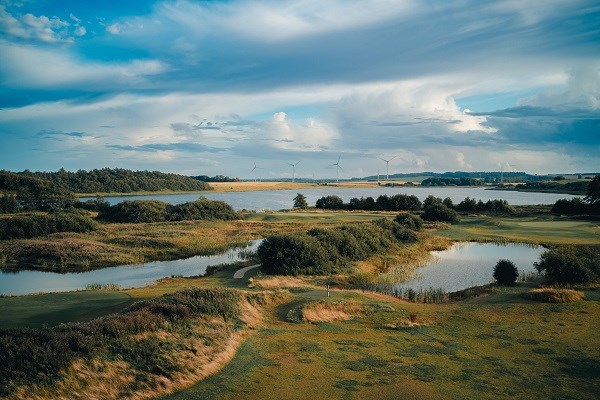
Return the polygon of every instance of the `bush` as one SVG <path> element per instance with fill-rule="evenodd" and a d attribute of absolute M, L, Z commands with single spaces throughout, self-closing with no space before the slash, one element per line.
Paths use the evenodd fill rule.
<path fill-rule="evenodd" d="M 324 275 L 334 272 L 334 266 L 324 248 L 318 240 L 312 236 L 295 234 L 297 235 L 280 235 L 267 238 L 260 245 L 257 250 L 257 255 L 261 262 L 263 271 L 269 274 L 284 275 L 298 275 L 302 274 L 313 275 Z"/>
<path fill-rule="evenodd" d="M 410 229 L 394 221 L 384 218 L 377 220 L 373 222 L 384 230 L 392 233 L 394 237 L 398 242 L 405 243 L 415 243 L 418 239 L 416 234 Z"/>
<path fill-rule="evenodd" d="M 498 261 L 494 268 L 493 277 L 498 285 L 506 286 L 514 284 L 519 275 L 518 270 L 514 263 L 508 260 L 503 259 Z"/>
<path fill-rule="evenodd" d="M 49 234 L 61 232 L 77 232 L 79 233 L 92 231 L 97 228 L 97 223 L 87 216 L 74 213 L 59 212 L 57 213 L 42 215 L 22 215 L 0 219 L 0 240 L 15 239 L 23 239 L 49 235 Z"/>
<path fill-rule="evenodd" d="M 416 231 L 420 231 L 422 228 L 423 222 L 422 218 L 413 214 L 407 213 L 401 213 L 395 217 L 394 221 L 403 226 L 411 230 Z"/>
<path fill-rule="evenodd" d="M 583 251 L 577 248 L 564 246 L 566 247 L 559 247 L 548 250 L 540 256 L 540 261 L 535 264 L 535 268 L 540 272 L 545 274 L 551 282 L 562 284 L 586 284 L 596 280 L 598 273 L 598 252 L 593 250 Z"/>
<path fill-rule="evenodd" d="M 240 218 L 240 215 L 228 204 L 222 201 L 210 200 L 205 198 L 201 198 L 195 201 L 178 205 L 170 206 L 167 211 L 167 219 L 171 221 L 200 220 L 235 220 Z"/>
<path fill-rule="evenodd" d="M 101 213 L 101 218 L 113 222 L 140 223 L 146 223 L 170 221 L 203 220 L 234 220 L 240 218 L 239 214 L 228 204 L 222 201 L 215 201 L 202 198 L 195 201 L 176 205 L 171 205 L 162 201 L 152 200 L 146 200 L 124 201 L 109 208 L 105 211 Z"/>
<path fill-rule="evenodd" d="M 425 211 L 422 217 L 424 220 L 433 221 L 437 221 L 455 223 L 459 221 L 458 214 L 453 210 L 440 203 L 434 203 L 425 209 Z"/>
<path fill-rule="evenodd" d="M 111 207 L 106 211 L 101 214 L 102 218 L 112 222 L 135 223 L 163 222 L 167 220 L 167 212 L 169 205 L 165 202 L 154 200 L 138 200 L 132 201 L 126 200 Z"/>

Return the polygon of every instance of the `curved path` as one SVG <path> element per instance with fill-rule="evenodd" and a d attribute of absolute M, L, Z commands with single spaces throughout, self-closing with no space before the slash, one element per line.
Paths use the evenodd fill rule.
<path fill-rule="evenodd" d="M 244 274 L 248 271 L 252 269 L 257 268 L 261 266 L 261 264 L 258 264 L 254 265 L 242 268 L 236 271 L 233 276 L 234 279 L 238 279 L 243 278 Z"/>

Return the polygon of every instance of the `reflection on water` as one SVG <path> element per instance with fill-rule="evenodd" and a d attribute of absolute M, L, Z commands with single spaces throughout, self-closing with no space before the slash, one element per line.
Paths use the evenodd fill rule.
<path fill-rule="evenodd" d="M 493 282 L 493 268 L 499 259 L 507 259 L 513 262 L 520 272 L 530 273 L 534 271 L 533 263 L 539 260 L 539 256 L 544 251 L 544 247 L 521 244 L 505 244 L 463 242 L 455 244 L 447 250 L 432 252 L 432 260 L 423 267 L 418 269 L 412 278 L 396 285 L 396 289 L 400 291 L 410 288 L 415 290 L 442 289 L 447 292 L 459 291 L 469 287 L 483 285 Z"/>
<path fill-rule="evenodd" d="M 168 261 L 160 261 L 114 267 L 77 273 L 60 273 L 37 271 L 0 272 L 0 294 L 9 294 L 16 295 L 46 292 L 57 292 L 79 290 L 85 289 L 87 285 L 94 284 L 104 285 L 109 284 L 116 284 L 123 288 L 140 287 L 150 284 L 161 278 L 175 275 L 185 277 L 203 275 L 208 266 L 231 263 L 244 260 L 247 256 L 249 251 L 255 251 L 262 240 L 250 241 L 247 246 L 237 247 L 216 255 L 206 256 L 195 256 L 190 258 Z"/>

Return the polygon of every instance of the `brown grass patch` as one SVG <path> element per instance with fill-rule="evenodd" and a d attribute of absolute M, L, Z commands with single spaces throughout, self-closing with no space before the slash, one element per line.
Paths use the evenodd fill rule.
<path fill-rule="evenodd" d="M 329 322 L 343 320 L 349 320 L 363 315 L 365 311 L 364 307 L 356 302 L 348 301 L 343 301 L 335 302 L 321 300 L 323 301 L 312 302 L 302 307 L 301 312 L 302 320 L 306 322 L 316 323 L 323 322 Z"/>
<path fill-rule="evenodd" d="M 257 289 L 270 290 L 277 289 L 281 289 L 302 288 L 307 287 L 311 288 L 315 285 L 311 285 L 307 279 L 303 277 L 279 276 L 274 276 L 270 277 L 254 277 L 249 279 L 248 287 Z"/>
<path fill-rule="evenodd" d="M 538 288 L 522 294 L 525 299 L 543 302 L 553 303 L 557 303 L 572 302 L 583 300 L 585 296 L 584 292 L 575 290 L 567 289 L 545 288 Z"/>

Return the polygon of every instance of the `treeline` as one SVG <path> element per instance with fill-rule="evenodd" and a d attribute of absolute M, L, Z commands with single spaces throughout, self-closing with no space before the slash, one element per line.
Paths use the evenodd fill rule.
<path fill-rule="evenodd" d="M 257 254 L 262 264 L 261 270 L 269 274 L 284 275 L 323 275 L 340 272 L 348 269 L 353 261 L 363 260 L 375 254 L 385 252 L 399 243 L 412 243 L 418 240 L 416 234 L 409 227 L 420 228 L 422 222 L 419 217 L 402 215 L 395 220 L 383 219 L 358 225 L 344 225 L 331 229 L 315 228 L 304 234 L 289 234 L 273 236 L 265 239 L 258 248 Z"/>
<path fill-rule="evenodd" d="M 575 198 L 570 200 L 564 199 L 558 200 L 553 206 L 551 211 L 552 213 L 568 215 L 600 215 L 600 175 L 596 175 L 587 185 L 587 194 L 583 200 L 580 198 Z"/>
<path fill-rule="evenodd" d="M 231 333 L 243 326 L 240 307 L 241 295 L 237 291 L 222 288 L 204 289 L 195 288 L 185 290 L 150 300 L 137 302 L 121 313 L 113 314 L 84 323 L 73 323 L 39 329 L 17 328 L 0 330 L 0 396 L 10 396 L 19 388 L 23 390 L 37 390 L 34 386 L 49 387 L 64 378 L 64 372 L 77 361 L 83 365 L 94 362 L 104 366 L 119 361 L 127 366 L 119 373 L 127 373 L 131 381 L 120 381 L 118 390 L 136 391 L 148 388 L 156 378 L 172 378 L 173 374 L 189 368 L 185 363 L 192 353 L 196 354 L 195 347 L 179 346 L 171 341 L 175 335 L 180 341 L 197 339 L 198 329 L 205 329 L 199 333 L 214 342 L 207 350 L 217 351 Z M 82 374 L 73 382 L 95 390 L 94 385 L 105 384 L 99 376 Z M 206 328 L 192 329 L 194 323 Z"/>
<path fill-rule="evenodd" d="M 353 198 L 346 204 L 340 197 L 335 195 L 325 196 L 317 200 L 315 208 L 341 210 L 389 211 L 423 211 L 422 218 L 431 221 L 458 222 L 458 215 L 455 211 L 464 212 L 514 213 L 514 208 L 508 204 L 507 200 L 490 200 L 485 202 L 468 197 L 459 203 L 455 205 L 452 200 L 448 197 L 444 199 L 430 195 L 422 202 L 415 196 L 411 195 L 397 194 L 392 196 L 382 195 L 375 199 L 371 197 Z"/>
<path fill-rule="evenodd" d="M 31 238 L 41 236 L 45 236 L 53 233 L 64 232 L 87 232 L 95 230 L 97 226 L 96 222 L 87 216 L 76 213 L 57 212 L 59 213 L 42 214 L 38 215 L 22 215 L 4 218 L 0 218 L 0 240 Z"/>
<path fill-rule="evenodd" d="M 540 257 L 540 261 L 535 263 L 535 268 L 546 276 L 551 283 L 564 284 L 585 284 L 596 281 L 600 276 L 600 246 L 561 246 L 550 249 L 544 252 Z"/>
<path fill-rule="evenodd" d="M 202 175 L 198 176 L 192 176 L 191 178 L 199 181 L 206 182 L 240 182 L 239 178 L 231 178 L 227 176 L 221 175 L 217 175 L 213 177 L 210 177 L 206 175 Z"/>
<path fill-rule="evenodd" d="M 441 173 L 431 172 L 401 173 L 389 175 L 389 179 L 396 180 L 400 179 L 405 180 L 410 180 L 414 178 L 426 176 L 430 178 L 441 178 L 443 179 L 450 178 L 454 179 L 469 178 L 485 183 L 496 183 L 500 182 L 502 175 L 506 181 L 515 182 L 538 181 L 551 179 L 551 176 L 547 175 L 533 175 L 522 172 L 494 171 L 496 172 L 475 172 L 458 171 L 454 172 L 447 172 Z M 365 178 L 353 178 L 353 180 L 361 180 L 365 179 L 372 180 L 377 180 L 379 176 L 369 176 Z"/>
<path fill-rule="evenodd" d="M 421 184 L 423 186 L 480 186 L 484 184 L 483 180 L 473 178 L 465 177 L 456 178 L 442 177 L 431 177 L 433 178 L 428 178 L 422 181 Z"/>
<path fill-rule="evenodd" d="M 22 211 L 31 211 L 36 210 L 43 211 L 47 211 L 54 208 L 66 208 L 74 204 L 77 200 L 71 191 L 62 184 L 55 184 L 45 179 L 20 173 L 14 173 L 2 170 L 0 173 L 0 213 L 12 213 Z"/>
<path fill-rule="evenodd" d="M 87 171 L 83 170 L 72 172 L 62 169 L 56 172 L 32 172 L 28 170 L 14 174 L 21 177 L 35 178 L 47 181 L 54 187 L 60 187 L 75 193 L 85 193 L 109 192 L 125 193 L 144 191 L 159 191 L 163 190 L 184 191 L 202 191 L 211 189 L 209 185 L 205 183 L 187 176 L 170 173 L 164 173 L 156 171 L 135 171 L 117 168 L 116 169 L 104 168 Z M 9 172 L 0 170 L 0 175 Z M 1 185 L 0 190 L 4 190 Z"/>
<path fill-rule="evenodd" d="M 174 221 L 199 220 L 235 220 L 240 218 L 240 215 L 228 204 L 222 201 L 210 200 L 203 198 L 198 199 L 198 200 L 177 205 L 172 205 L 165 202 L 154 200 L 146 200 L 124 201 L 113 206 L 103 208 L 99 215 L 99 219 L 111 222 L 136 223 L 144 223 Z"/>
<path fill-rule="evenodd" d="M 552 213 L 566 215 L 600 215 L 600 204 L 588 203 L 580 198 L 574 198 L 570 200 L 562 199 L 556 201 L 551 210 Z"/>
<path fill-rule="evenodd" d="M 560 183 L 559 181 L 528 181 L 524 184 L 516 185 L 516 190 L 533 191 L 541 191 L 556 192 L 576 194 L 584 194 L 587 192 L 589 185 L 590 181 L 577 181 L 564 183 Z"/>

